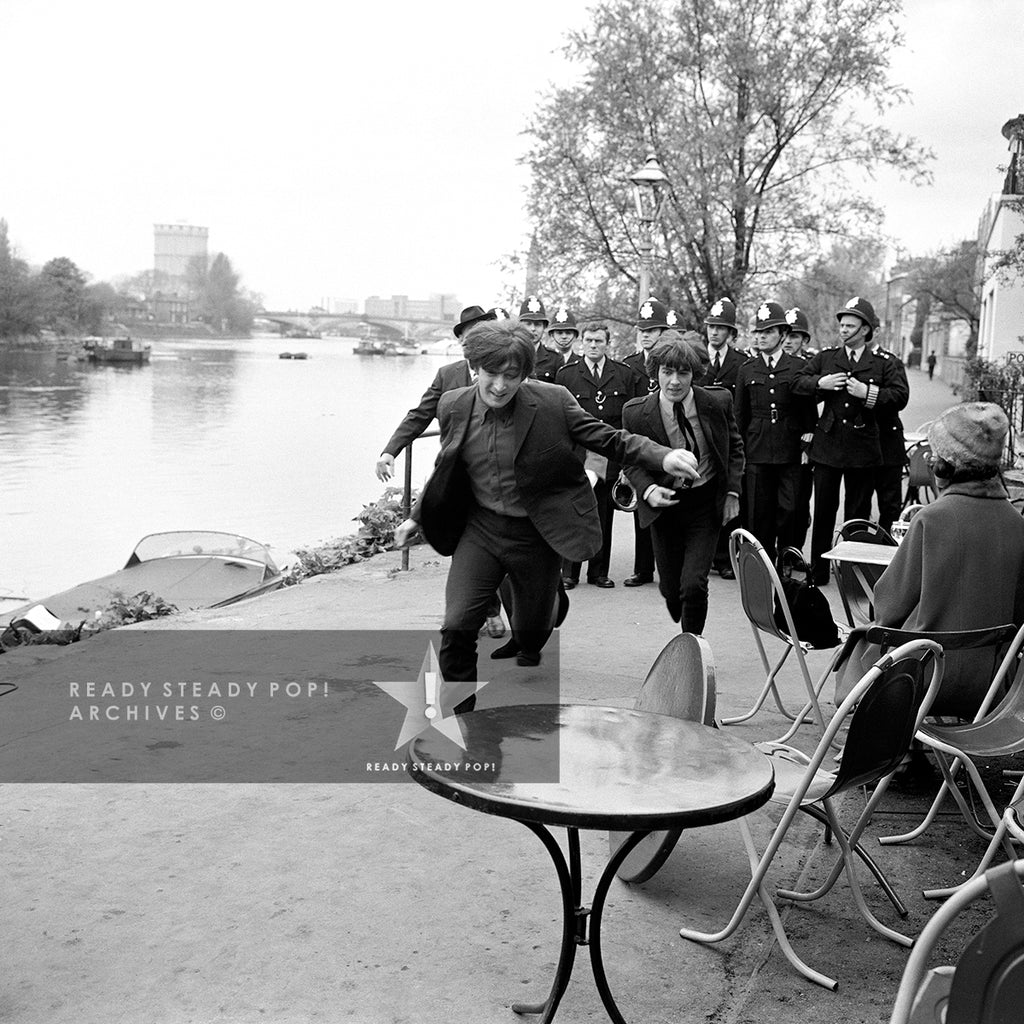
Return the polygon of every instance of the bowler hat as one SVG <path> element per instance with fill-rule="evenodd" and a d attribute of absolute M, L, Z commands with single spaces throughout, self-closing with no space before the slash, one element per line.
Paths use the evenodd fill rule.
<path fill-rule="evenodd" d="M 667 310 L 664 304 L 651 295 L 641 305 L 638 312 L 638 318 L 635 326 L 639 330 L 645 330 L 659 327 L 664 328 L 668 327 L 667 318 Z"/>
<path fill-rule="evenodd" d="M 733 301 L 727 297 L 722 297 L 713 304 L 703 322 L 706 325 L 714 326 L 718 325 L 729 327 L 736 331 L 736 307 Z"/>
<path fill-rule="evenodd" d="M 525 298 L 520 307 L 519 316 L 519 320 L 524 321 L 530 321 L 548 323 L 548 318 L 543 303 L 538 297 L 532 295 Z"/>
<path fill-rule="evenodd" d="M 782 306 L 778 302 L 770 301 L 764 301 L 758 307 L 755 316 L 755 321 L 752 328 L 754 332 L 764 331 L 773 327 L 789 327 L 789 322 Z"/>
<path fill-rule="evenodd" d="M 486 311 L 478 305 L 473 305 L 463 309 L 460 314 L 459 321 L 453 328 L 453 333 L 456 338 L 460 338 L 464 330 L 477 322 L 494 319 L 493 311 Z"/>

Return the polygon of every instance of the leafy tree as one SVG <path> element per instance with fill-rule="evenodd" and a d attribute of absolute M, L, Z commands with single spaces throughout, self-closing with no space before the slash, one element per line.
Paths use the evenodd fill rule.
<path fill-rule="evenodd" d="M 123 304 L 119 294 L 112 285 L 106 282 L 99 282 L 85 286 L 82 298 L 80 318 L 80 328 L 83 334 L 98 335 L 103 333 L 105 323 L 116 316 Z"/>
<path fill-rule="evenodd" d="M 650 151 L 655 154 L 671 182 L 655 240 L 657 292 L 690 322 L 698 321 L 711 302 L 725 294 L 740 302 L 749 288 L 764 288 L 814 261 L 823 238 L 869 238 L 878 235 L 881 213 L 852 187 L 851 177 L 884 165 L 922 178 L 927 154 L 913 141 L 898 136 L 880 124 L 880 115 L 906 96 L 888 80 L 888 55 L 903 39 L 897 23 L 901 0 L 603 0 L 592 10 L 590 26 L 570 35 L 564 51 L 580 72 L 576 83 L 552 90 L 543 100 L 526 134 L 532 141 L 524 160 L 533 175 L 527 205 L 536 225 L 546 293 L 569 294 L 608 279 L 607 294 L 625 320 L 634 313 L 639 228 L 626 179 Z"/>
<path fill-rule="evenodd" d="M 979 271 L 979 248 L 977 240 L 964 240 L 951 249 L 909 261 L 908 269 L 908 289 L 920 299 L 926 298 L 925 311 L 936 303 L 955 319 L 962 320 L 968 325 L 970 333 L 966 348 L 968 358 L 976 355 L 980 322 L 981 300 L 981 275 Z"/>
<path fill-rule="evenodd" d="M 36 296 L 30 280 L 27 263 L 15 256 L 9 240 L 7 221 L 0 218 L 0 337 L 12 337 L 22 334 L 36 333 L 39 325 Z"/>
<path fill-rule="evenodd" d="M 50 260 L 42 267 L 37 284 L 42 307 L 44 322 L 47 327 L 62 335 L 79 333 L 86 278 L 73 261 L 66 257 L 59 257 Z"/>
<path fill-rule="evenodd" d="M 200 259 L 191 261 L 189 268 L 189 289 L 195 289 L 199 316 L 216 331 L 240 334 L 248 333 L 251 327 L 256 306 L 239 291 L 240 277 L 234 270 L 228 257 L 223 253 L 216 253 L 203 275 Z"/>
<path fill-rule="evenodd" d="M 829 251 L 801 269 L 801 274 L 782 283 L 778 290 L 779 299 L 785 307 L 798 306 L 804 311 L 814 332 L 813 339 L 816 346 L 823 347 L 837 343 L 836 311 L 846 305 L 852 296 L 859 295 L 871 301 L 880 316 L 884 311 L 881 292 L 881 270 L 884 257 L 884 246 L 879 240 L 872 239 L 834 243 Z"/>

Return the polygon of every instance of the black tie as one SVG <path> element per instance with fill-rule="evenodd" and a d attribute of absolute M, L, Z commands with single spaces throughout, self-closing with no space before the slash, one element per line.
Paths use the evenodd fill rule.
<path fill-rule="evenodd" d="M 687 447 L 693 454 L 699 463 L 700 459 L 700 454 L 694 430 L 683 410 L 683 405 L 681 401 L 673 406 L 676 421 L 683 436 Z"/>
<path fill-rule="evenodd" d="M 590 365 L 591 373 L 594 379 L 597 380 L 599 377 L 599 364 L 592 362 L 588 365 Z"/>
<path fill-rule="evenodd" d="M 721 369 L 721 361 L 719 356 L 717 352 L 713 360 L 713 366 L 714 372 L 717 377 Z"/>

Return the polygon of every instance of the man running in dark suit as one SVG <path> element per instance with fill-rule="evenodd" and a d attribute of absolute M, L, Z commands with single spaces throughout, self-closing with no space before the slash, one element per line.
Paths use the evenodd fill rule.
<path fill-rule="evenodd" d="M 708 579 L 721 527 L 737 515 L 744 454 L 730 396 L 723 391 L 691 386 L 704 373 L 700 351 L 676 331 L 667 331 L 651 352 L 659 383 L 659 391 L 626 403 L 622 416 L 625 428 L 665 445 L 683 444 L 698 461 L 698 479 L 681 487 L 670 479 L 641 465 L 626 470 L 639 499 L 638 512 L 643 526 L 650 526 L 661 592 L 673 620 L 679 622 L 683 631 L 702 635 L 708 612 Z"/>
<path fill-rule="evenodd" d="M 695 456 L 609 427 L 585 413 L 565 388 L 528 379 L 536 349 L 529 333 L 517 321 L 479 323 L 466 333 L 466 357 L 478 376 L 476 386 L 444 394 L 437 409 L 442 435 L 439 457 L 411 516 L 395 532 L 396 545 L 403 546 L 420 527 L 438 553 L 453 555 L 447 582 L 439 662 L 445 681 L 464 681 L 477 679 L 477 634 L 485 617 L 488 598 L 507 574 L 511 588 L 513 640 L 499 656 L 516 655 L 520 665 L 537 665 L 552 628 L 552 612 L 559 583 L 561 559 L 588 560 L 601 548 L 601 529 L 594 494 L 584 471 L 581 446 L 615 461 L 644 466 L 650 472 L 687 480 L 695 477 Z M 469 700 L 457 710 L 470 710 Z"/>

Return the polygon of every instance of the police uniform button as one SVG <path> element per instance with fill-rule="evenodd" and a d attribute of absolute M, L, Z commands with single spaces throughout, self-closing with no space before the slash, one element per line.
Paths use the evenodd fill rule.
<path fill-rule="evenodd" d="M 774 388 L 770 388 L 769 391 L 770 394 L 774 394 L 775 393 L 775 389 Z"/>

